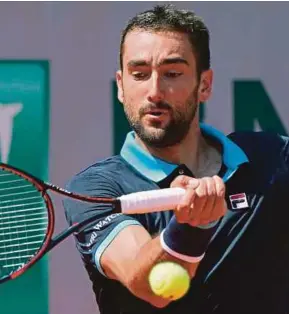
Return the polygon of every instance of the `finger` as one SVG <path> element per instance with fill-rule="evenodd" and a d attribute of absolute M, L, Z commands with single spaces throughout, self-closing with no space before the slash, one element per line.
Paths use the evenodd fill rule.
<path fill-rule="evenodd" d="M 197 188 L 197 187 L 199 184 L 199 180 L 196 179 L 188 176 L 183 175 L 179 175 L 181 176 L 176 177 L 171 184 L 170 187 L 180 187 L 185 188 L 189 187 L 193 188 Z"/>
<path fill-rule="evenodd" d="M 201 223 L 200 222 L 201 218 L 203 209 L 206 205 L 207 199 L 207 186 L 206 181 L 202 179 L 199 179 L 199 185 L 195 190 L 195 194 L 196 194 L 194 202 L 191 205 L 191 210 L 192 208 L 191 215 L 191 225 L 196 226 Z"/>
<path fill-rule="evenodd" d="M 218 176 L 213 176 L 213 178 L 215 182 L 216 192 L 218 197 L 224 198 L 225 194 L 225 192 L 226 188 L 223 180 Z"/>
<path fill-rule="evenodd" d="M 189 220 L 191 208 L 191 205 L 194 201 L 196 193 L 195 192 L 194 188 L 189 187 L 188 189 L 187 187 L 185 194 L 182 199 L 180 203 L 175 210 L 175 215 L 178 221 L 178 222 L 183 223 L 190 221 Z"/>
<path fill-rule="evenodd" d="M 226 214 L 227 210 L 227 204 L 225 200 L 221 198 L 217 198 L 212 212 L 212 216 L 211 216 L 213 220 L 217 220 L 224 216 Z"/>
<path fill-rule="evenodd" d="M 216 199 L 212 214 L 212 216 L 214 219 L 215 220 L 219 219 L 225 215 L 227 210 L 227 205 L 225 199 L 225 185 L 223 181 L 220 177 L 216 176 L 213 177 L 213 178 L 215 182 L 216 190 Z"/>
<path fill-rule="evenodd" d="M 200 183 L 199 179 L 194 178 L 190 178 L 186 187 L 188 188 L 197 189 Z"/>
<path fill-rule="evenodd" d="M 209 177 L 207 177 L 203 178 L 207 188 L 207 196 L 205 206 L 203 207 L 200 221 L 199 221 L 202 225 L 210 223 L 212 220 L 212 214 L 215 204 L 217 198 L 216 191 L 216 186 L 215 181 L 214 179 Z"/>

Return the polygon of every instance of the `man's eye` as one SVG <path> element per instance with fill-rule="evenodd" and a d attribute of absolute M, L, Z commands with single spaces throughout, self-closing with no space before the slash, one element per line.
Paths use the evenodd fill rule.
<path fill-rule="evenodd" d="M 182 74 L 181 72 L 171 71 L 167 72 L 165 74 L 166 77 L 171 78 L 175 78 L 181 76 Z"/>
<path fill-rule="evenodd" d="M 147 77 L 147 74 L 142 72 L 133 72 L 132 75 L 135 79 L 139 79 L 137 80 L 143 79 Z"/>

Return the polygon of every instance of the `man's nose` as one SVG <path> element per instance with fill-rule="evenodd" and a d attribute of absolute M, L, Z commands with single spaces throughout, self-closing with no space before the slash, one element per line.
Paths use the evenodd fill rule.
<path fill-rule="evenodd" d="M 160 101 L 164 99 L 165 93 L 164 87 L 164 83 L 161 77 L 157 75 L 152 75 L 150 79 L 150 84 L 148 89 L 148 93 L 147 97 L 149 102 L 151 102 L 155 103 Z"/>

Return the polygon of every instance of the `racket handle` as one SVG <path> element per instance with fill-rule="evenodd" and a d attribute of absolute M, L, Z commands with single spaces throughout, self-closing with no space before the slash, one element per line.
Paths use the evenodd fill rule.
<path fill-rule="evenodd" d="M 165 189 L 156 190 L 137 192 L 122 196 L 118 198 L 121 204 L 122 213 L 131 214 L 141 214 L 145 213 L 163 211 L 168 210 L 175 209 L 180 202 L 185 193 L 185 190 L 181 188 L 167 188 Z"/>

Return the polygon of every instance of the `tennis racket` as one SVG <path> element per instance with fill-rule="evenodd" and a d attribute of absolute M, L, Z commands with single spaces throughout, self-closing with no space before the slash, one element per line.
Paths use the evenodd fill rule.
<path fill-rule="evenodd" d="M 53 204 L 48 192 L 52 191 L 67 197 L 82 201 L 93 203 L 110 203 L 114 208 L 115 212 L 119 212 L 127 214 L 138 214 L 173 209 L 178 205 L 180 200 L 184 194 L 184 189 L 180 188 L 175 188 L 147 191 L 134 193 L 122 196 L 118 198 L 108 198 L 87 196 L 73 193 L 52 184 L 43 181 L 21 170 L 6 164 L 0 163 L 0 283 L 16 278 L 22 274 L 33 265 L 45 254 L 73 233 L 93 222 L 98 215 L 97 211 L 93 217 L 93 215 L 69 227 L 60 233 L 53 237 L 55 221 Z"/>

